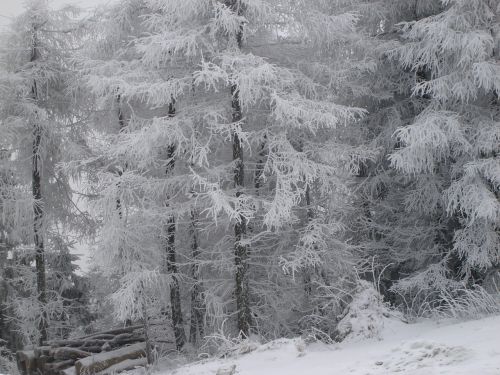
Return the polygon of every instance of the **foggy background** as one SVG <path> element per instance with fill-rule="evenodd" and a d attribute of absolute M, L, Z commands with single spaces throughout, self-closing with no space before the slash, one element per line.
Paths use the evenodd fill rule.
<path fill-rule="evenodd" d="M 9 23 L 12 18 L 18 15 L 22 12 L 24 7 L 25 1 L 21 0 L 0 0 L 0 30 L 4 30 Z M 54 0 L 49 2 L 50 6 L 54 8 L 58 8 L 64 5 L 69 4 L 78 6 L 85 10 L 89 10 L 98 5 L 105 4 L 113 2 L 113 0 Z"/>

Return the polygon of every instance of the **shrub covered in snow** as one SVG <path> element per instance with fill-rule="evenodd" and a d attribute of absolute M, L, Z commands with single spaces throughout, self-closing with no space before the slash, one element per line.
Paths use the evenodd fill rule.
<path fill-rule="evenodd" d="M 368 338 L 378 337 L 384 326 L 384 322 L 389 319 L 401 319 L 400 314 L 391 310 L 388 304 L 383 301 L 383 298 L 371 283 L 363 280 L 359 280 L 355 293 L 351 302 L 344 311 L 338 324 L 335 339 L 338 341 L 356 341 Z"/>

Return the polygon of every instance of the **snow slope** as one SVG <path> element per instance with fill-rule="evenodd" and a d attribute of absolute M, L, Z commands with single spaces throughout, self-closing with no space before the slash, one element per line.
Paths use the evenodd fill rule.
<path fill-rule="evenodd" d="M 160 375 L 348 375 L 374 375 L 395 374 L 418 375 L 500 375 L 500 316 L 461 323 L 446 323 L 423 322 L 415 324 L 407 324 L 393 321 L 386 325 L 380 338 L 334 345 L 314 344 L 306 346 L 301 339 L 287 340 L 279 340 L 260 346 L 252 352 L 235 358 L 209 360 L 189 365 L 173 370 L 160 372 Z"/>

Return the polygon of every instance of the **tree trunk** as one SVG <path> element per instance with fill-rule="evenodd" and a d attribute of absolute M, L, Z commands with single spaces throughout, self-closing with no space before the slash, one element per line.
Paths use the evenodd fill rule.
<path fill-rule="evenodd" d="M 235 237 L 235 241 L 236 291 L 237 319 L 238 329 L 242 335 L 248 337 L 250 326 L 249 286 L 248 283 L 248 267 L 249 250 L 246 245 L 242 243 L 247 231 L 247 225 L 246 220 L 241 214 L 239 220 L 235 225 L 234 229 Z M 234 174 L 234 181 L 237 188 L 243 186 L 244 167 L 243 160 L 243 152 L 238 138 L 235 133 L 233 136 L 233 158 L 236 162 Z M 236 196 L 239 197 L 244 193 L 237 191 Z"/>
<path fill-rule="evenodd" d="M 119 133 L 122 133 L 125 127 L 125 121 L 122 109 L 121 108 L 121 96 L 119 93 L 116 97 L 116 101 L 118 109 L 118 115 Z M 122 219 L 123 214 L 122 211 L 121 202 L 120 197 L 117 197 L 116 202 L 116 208 L 120 219 Z M 123 172 L 123 171 L 119 169 L 117 173 L 120 177 L 122 176 Z M 117 186 L 119 191 L 120 186 L 120 182 L 118 182 Z"/>
<path fill-rule="evenodd" d="M 186 337 L 184 328 L 181 301 L 180 287 L 178 278 L 177 277 L 178 271 L 176 259 L 175 239 L 176 225 L 174 216 L 170 216 L 168 220 L 166 230 L 167 234 L 166 245 L 166 258 L 167 272 L 171 275 L 172 279 L 170 286 L 170 298 L 172 319 L 172 323 L 176 342 L 176 346 L 178 350 L 182 349 L 186 341 Z M 168 175 L 172 172 L 175 166 L 175 146 L 171 145 L 168 149 L 168 153 L 169 161 L 167 166 L 166 173 Z M 172 117 L 175 115 L 175 103 L 173 99 L 169 106 L 169 116 Z"/>
<path fill-rule="evenodd" d="M 149 318 L 147 309 L 146 300 L 144 296 L 145 290 L 143 283 L 141 281 L 141 287 L 142 299 L 141 303 L 143 319 L 144 336 L 146 347 L 145 346 L 146 352 L 147 364 L 150 365 L 153 363 L 153 358 L 152 347 L 149 332 L 150 327 L 149 322 Z"/>
<path fill-rule="evenodd" d="M 8 299 L 8 286 L 5 273 L 7 265 L 7 249 L 8 249 L 5 237 L 5 233 L 3 228 L 0 224 L 0 341 L 3 340 L 9 345 L 9 330 L 7 321 L 6 310 L 7 308 L 6 303 Z"/>
<path fill-rule="evenodd" d="M 204 334 L 204 307 L 203 296 L 200 273 L 200 269 L 197 263 L 199 259 L 200 253 L 197 234 L 197 214 L 194 208 L 191 212 L 191 221 L 190 236 L 192 240 L 191 246 L 192 254 L 191 253 L 192 258 L 191 275 L 193 279 L 194 283 L 191 295 L 191 309 L 190 332 L 190 341 L 193 345 L 197 342 L 197 338 L 203 338 Z"/>
<path fill-rule="evenodd" d="M 307 303 L 308 303 L 312 293 L 312 283 L 311 274 L 313 271 L 310 267 L 306 267 L 303 271 L 304 290 Z M 314 213 L 311 206 L 310 188 L 307 184 L 305 192 L 305 201 L 307 213 L 307 222 L 310 223 L 314 217 Z"/>
<path fill-rule="evenodd" d="M 41 151 L 42 131 L 41 124 L 35 122 L 33 126 L 32 170 L 32 194 L 34 201 L 33 207 L 34 215 L 33 227 L 34 231 L 35 261 L 36 267 L 38 300 L 42 310 L 38 327 L 40 334 L 40 344 L 47 339 L 47 330 L 48 324 L 45 309 L 47 303 L 46 286 L 45 254 L 44 247 L 43 231 L 44 211 L 41 186 L 41 159 L 40 155 Z M 35 26 L 32 33 L 32 46 L 30 62 L 34 63 L 39 57 L 37 34 Z M 33 80 L 31 91 L 31 98 L 36 105 L 38 98 L 37 81 Z"/>
<path fill-rule="evenodd" d="M 302 205 L 305 211 L 306 215 L 305 221 L 301 221 L 301 226 L 305 226 L 311 223 L 315 216 L 314 211 L 311 204 L 311 197 L 310 186 L 305 176 L 304 175 L 303 180 L 305 185 L 304 200 L 302 203 Z M 307 308 L 311 307 L 310 304 L 310 298 L 312 294 L 312 274 L 314 273 L 314 269 L 312 267 L 305 265 L 301 272 L 303 281 L 305 304 Z M 304 146 L 302 136 L 294 147 L 295 147 L 298 152 L 304 152 Z"/>
<path fill-rule="evenodd" d="M 247 246 L 242 243 L 246 236 L 247 230 L 247 225 L 246 218 L 241 215 L 234 227 L 235 239 L 235 259 L 236 273 L 235 277 L 236 283 L 235 293 L 236 297 L 237 319 L 237 326 L 241 335 L 248 337 L 250 329 L 251 322 L 249 300 L 249 289 L 248 270 L 249 250 Z M 233 131 L 232 138 L 233 161 L 235 165 L 234 174 L 234 184 L 236 188 L 236 198 L 242 197 L 243 192 L 241 191 L 244 185 L 244 157 L 243 146 L 237 134 Z M 238 122 L 242 120 L 242 112 L 238 89 L 236 85 L 231 85 L 232 104 L 232 122 Z M 239 31 L 236 36 L 236 42 L 238 50 L 242 48 L 243 28 L 242 24 Z M 236 13 L 241 14 L 241 10 L 238 6 L 238 1 L 232 0 L 230 4 L 231 9 Z"/>
<path fill-rule="evenodd" d="M 261 142 L 259 152 L 259 159 L 257 163 L 254 179 L 255 194 L 258 196 L 260 195 L 260 190 L 262 186 L 264 170 L 265 161 L 266 153 L 266 147 L 267 137 L 265 134 Z"/>
<path fill-rule="evenodd" d="M 125 126 L 125 120 L 123 112 L 121 106 L 121 94 L 116 94 L 117 115 L 119 128 L 118 133 L 123 133 Z M 116 199 L 116 208 L 118 216 L 121 221 L 123 218 L 123 214 L 122 203 L 119 195 L 120 193 L 121 183 L 119 180 L 116 185 L 117 187 L 118 195 Z M 122 176 L 124 171 L 127 168 L 127 164 L 122 169 L 118 168 L 117 174 L 119 178 Z M 119 248 L 119 255 L 120 262 L 123 258 L 123 250 L 121 246 Z M 132 326 L 132 319 L 126 319 L 125 326 Z"/>

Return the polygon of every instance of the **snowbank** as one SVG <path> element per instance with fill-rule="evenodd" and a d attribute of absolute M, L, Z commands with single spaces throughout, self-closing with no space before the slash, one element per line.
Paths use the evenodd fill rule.
<path fill-rule="evenodd" d="M 305 375 L 380 375 L 393 374 L 416 375 L 470 375 L 471 373 L 479 375 L 500 375 L 500 316 L 462 323 L 438 323 L 427 321 L 414 324 L 406 324 L 395 321 L 391 324 L 386 321 L 383 330 L 378 337 L 362 341 L 330 345 L 316 343 L 306 347 L 300 339 L 290 340 L 281 339 L 261 346 L 249 354 L 234 358 L 209 360 L 172 370 L 165 370 L 157 375 Z"/>

